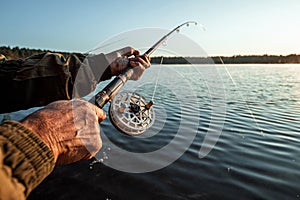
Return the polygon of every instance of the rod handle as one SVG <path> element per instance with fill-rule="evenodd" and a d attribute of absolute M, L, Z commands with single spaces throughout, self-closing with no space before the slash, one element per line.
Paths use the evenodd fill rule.
<path fill-rule="evenodd" d="M 130 66 L 126 67 L 123 72 L 112 80 L 103 90 L 96 94 L 95 98 L 95 102 L 98 107 L 103 108 L 105 104 L 109 101 L 114 98 L 114 97 L 120 90 L 129 79 L 133 76 L 134 72 L 133 68 Z"/>

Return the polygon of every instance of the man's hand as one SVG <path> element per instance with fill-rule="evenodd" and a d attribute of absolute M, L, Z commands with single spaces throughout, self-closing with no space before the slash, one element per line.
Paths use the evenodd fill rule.
<path fill-rule="evenodd" d="M 110 53 L 105 55 L 110 65 L 112 75 L 115 76 L 119 75 L 125 68 L 129 65 L 134 68 L 134 73 L 131 79 L 133 80 L 137 80 L 141 77 L 145 70 L 146 69 L 150 67 L 150 58 L 146 55 L 144 55 L 140 56 L 140 52 L 131 47 L 126 47 L 119 50 Z"/>
<path fill-rule="evenodd" d="M 90 159 L 97 153 L 102 146 L 102 142 L 100 136 L 100 130 L 99 123 L 105 119 L 106 115 L 104 111 L 97 107 L 83 100 L 74 100 L 70 101 L 57 101 L 50 104 L 38 111 L 33 113 L 20 122 L 30 129 L 38 135 L 52 151 L 57 162 L 55 163 L 58 165 L 68 164 L 74 162 L 85 159 Z"/>

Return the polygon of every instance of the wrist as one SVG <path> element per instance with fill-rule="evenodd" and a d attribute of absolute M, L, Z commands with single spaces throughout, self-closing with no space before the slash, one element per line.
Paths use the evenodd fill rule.
<path fill-rule="evenodd" d="M 97 81 L 102 81 L 110 79 L 112 76 L 110 62 L 110 56 L 108 56 L 104 54 L 98 54 L 96 55 L 92 55 L 88 57 L 87 58 L 91 69 L 93 73 L 94 77 Z"/>
<path fill-rule="evenodd" d="M 3 146 L 5 150 L 5 164 L 11 168 L 9 171 L 14 179 L 17 180 L 25 186 L 26 190 L 22 191 L 26 196 L 45 178 L 46 178 L 53 169 L 55 164 L 55 161 L 52 153 L 47 145 L 33 132 L 21 123 L 16 121 L 7 120 L 0 125 L 0 137 Z"/>
<path fill-rule="evenodd" d="M 47 135 L 41 132 L 40 130 L 44 130 L 40 127 L 42 124 L 39 124 L 39 126 L 36 126 L 36 124 L 31 122 L 27 120 L 21 122 L 23 126 L 24 126 L 37 136 L 37 137 L 41 139 L 46 146 L 50 149 L 53 155 L 55 162 L 57 161 L 59 154 L 58 148 L 56 146 L 50 139 Z"/>

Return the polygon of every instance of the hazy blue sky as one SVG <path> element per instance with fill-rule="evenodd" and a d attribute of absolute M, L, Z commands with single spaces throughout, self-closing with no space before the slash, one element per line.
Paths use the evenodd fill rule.
<path fill-rule="evenodd" d="M 128 30 L 150 27 L 156 27 L 170 29 L 187 20 L 194 20 L 206 27 L 204 32 L 200 27 L 185 29 L 182 33 L 196 42 L 210 55 L 262 54 L 288 54 L 295 53 L 300 54 L 300 0 L 176 0 L 120 1 L 112 0 L 108 1 L 94 0 L 84 1 L 80 0 L 53 0 L 49 1 L 37 0 L 29 0 L 23 1 L 9 0 L 1 3 L 1 29 L 0 33 L 1 39 L 0 45 L 4 45 L 46 49 L 85 52 L 93 48 L 98 44 L 112 36 Z"/>

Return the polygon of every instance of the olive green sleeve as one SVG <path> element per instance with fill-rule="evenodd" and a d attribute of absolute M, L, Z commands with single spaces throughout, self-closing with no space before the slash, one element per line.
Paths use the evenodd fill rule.
<path fill-rule="evenodd" d="M 0 183 L 1 181 L 0 190 L 0 199 L 26 199 L 30 192 L 48 176 L 52 171 L 55 165 L 54 157 L 51 151 L 43 141 L 34 133 L 29 130 L 20 123 L 15 121 L 6 121 L 0 125 Z"/>
<path fill-rule="evenodd" d="M 111 74 L 109 65 L 104 54 L 93 55 L 85 56 L 81 54 L 72 54 L 66 58 L 62 55 L 57 53 L 44 53 L 32 56 L 23 60 L 9 60 L 0 63 L 0 86 L 1 96 L 0 113 L 6 113 L 26 109 L 33 107 L 44 106 L 56 100 L 68 100 L 77 97 L 85 96 L 94 90 L 98 82 L 104 80 L 111 78 Z"/>

